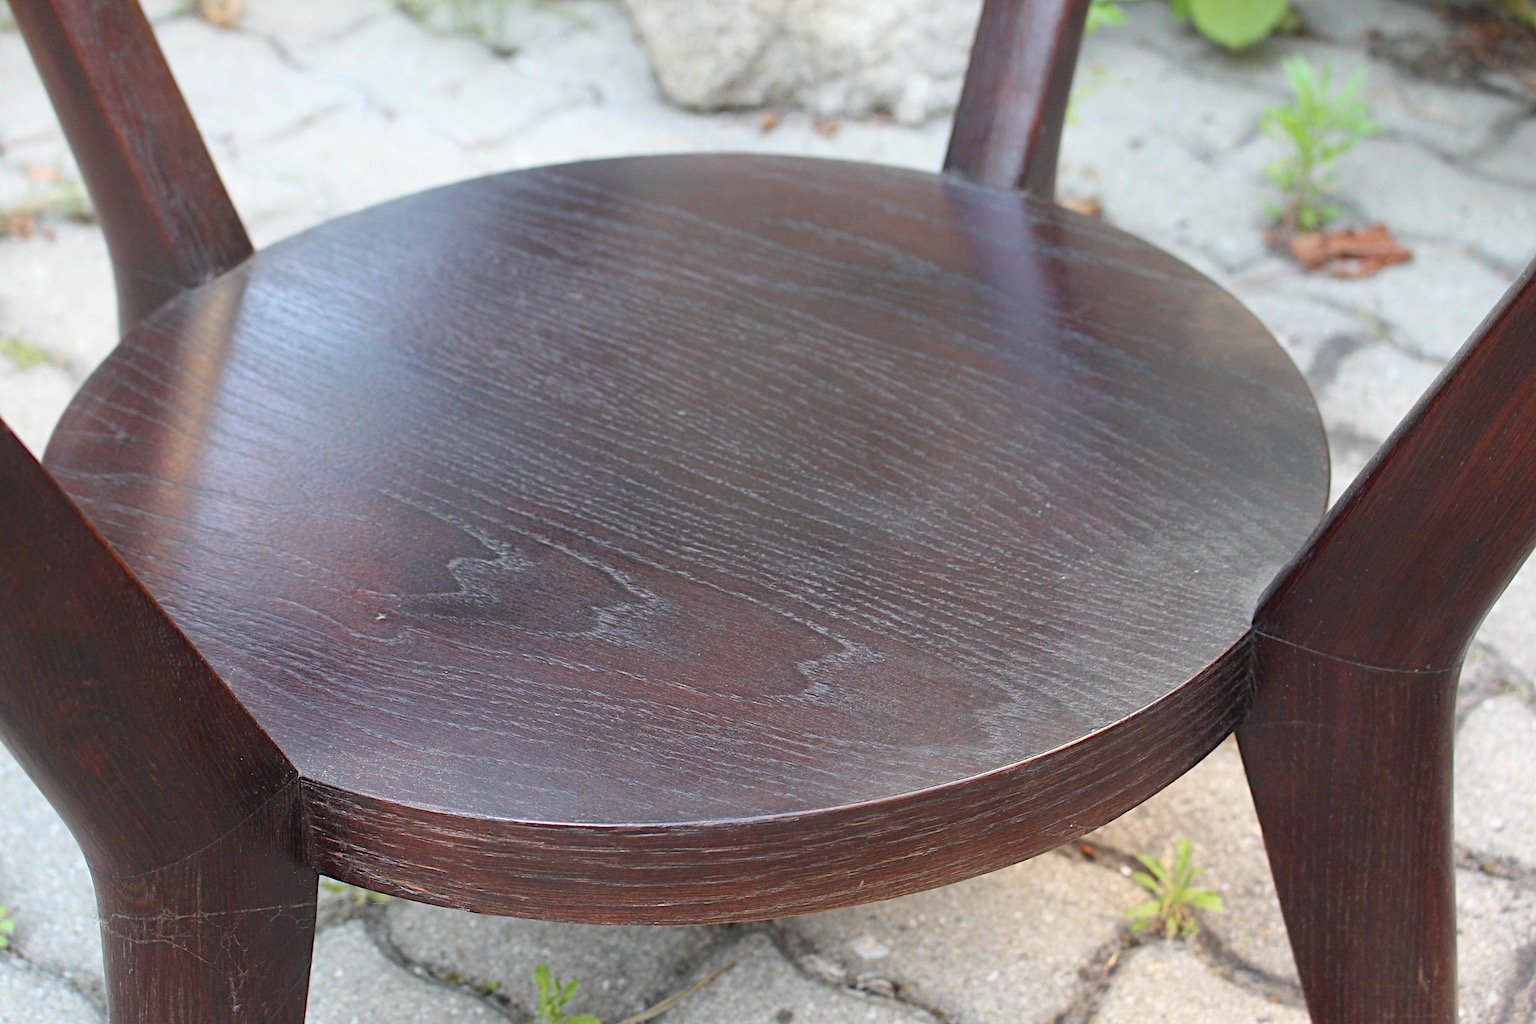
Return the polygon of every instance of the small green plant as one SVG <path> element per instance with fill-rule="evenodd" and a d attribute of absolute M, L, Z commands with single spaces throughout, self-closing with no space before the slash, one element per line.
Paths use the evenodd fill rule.
<path fill-rule="evenodd" d="M 1085 20 L 1085 32 L 1094 33 L 1101 28 L 1121 26 L 1127 23 L 1127 16 L 1119 0 L 1092 0 Z"/>
<path fill-rule="evenodd" d="M 1507 19 L 1536 33 L 1536 0 L 1497 0 L 1495 6 L 1498 12 Z"/>
<path fill-rule="evenodd" d="M 412 18 L 424 22 L 442 16 L 454 31 L 475 35 L 483 33 L 496 35 L 504 27 L 509 13 L 509 3 L 505 0 L 397 0 L 398 7 Z"/>
<path fill-rule="evenodd" d="M 592 24 L 584 15 L 557 0 L 395 0 L 396 6 L 409 17 L 436 31 L 468 36 L 480 42 L 498 56 L 511 57 L 519 50 L 516 39 L 520 25 L 525 27 L 529 15 L 544 15 L 581 28 L 591 28 Z"/>
<path fill-rule="evenodd" d="M 601 1024 L 599 1018 L 589 1014 L 565 1015 L 564 1007 L 574 996 L 579 986 L 577 978 L 567 982 L 554 976 L 546 964 L 538 964 L 535 969 L 535 979 L 538 992 L 538 1000 L 535 1019 L 527 1024 Z M 646 1009 L 623 1019 L 619 1024 L 642 1024 L 662 1015 L 707 986 L 736 966 L 737 961 L 731 958 L 688 986 Z M 478 987 L 479 994 L 486 997 L 495 996 L 501 987 L 499 981 Z M 458 982 L 460 977 L 450 974 L 446 980 Z"/>
<path fill-rule="evenodd" d="M 567 982 L 554 976 L 546 964 L 538 964 L 535 969 L 535 980 L 538 991 L 538 1001 L 535 1019 L 528 1024 L 602 1024 L 597 1017 L 587 1014 L 568 1016 L 563 1008 L 573 997 L 579 986 L 579 980 L 573 979 Z"/>
<path fill-rule="evenodd" d="M 8 949 L 11 944 L 11 936 L 14 932 L 15 924 L 11 917 L 10 909 L 0 905 L 0 949 Z"/>
<path fill-rule="evenodd" d="M 1146 870 L 1132 873 L 1132 880 L 1151 894 L 1151 898 L 1127 910 L 1131 930 L 1138 933 L 1158 929 L 1168 939 L 1189 937 L 1198 933 L 1199 925 L 1193 913 L 1195 909 L 1222 912 L 1225 908 L 1222 897 L 1214 891 L 1193 886 L 1193 879 L 1205 869 L 1192 866 L 1192 843 L 1187 839 L 1181 839 L 1176 846 L 1173 865 L 1170 869 L 1158 858 L 1143 854 L 1136 858 Z"/>
<path fill-rule="evenodd" d="M 390 897 L 384 894 L 351 884 L 328 880 L 322 880 L 320 884 L 322 889 L 331 893 L 347 895 L 354 906 L 360 907 L 368 905 L 376 905 L 388 902 Z"/>
<path fill-rule="evenodd" d="M 46 364 L 58 364 L 58 358 L 48 351 L 17 336 L 11 335 L 0 335 L 0 358 L 12 364 L 16 369 L 24 371 Z"/>
<path fill-rule="evenodd" d="M 1267 174 L 1284 196 L 1283 204 L 1272 207 L 1270 213 L 1286 230 L 1313 230 L 1338 217 L 1339 210 L 1325 201 L 1333 189 L 1329 166 L 1354 146 L 1359 139 L 1380 130 L 1370 118 L 1361 94 L 1365 80 L 1363 68 L 1333 91 L 1331 69 L 1316 70 L 1304 59 L 1294 58 L 1284 63 L 1284 71 L 1295 95 L 1289 103 L 1267 109 L 1261 118 L 1261 128 L 1287 148 L 1285 154 L 1270 165 Z"/>
<path fill-rule="evenodd" d="M 1293 30 L 1299 26 L 1299 19 L 1287 0 L 1170 0 L 1170 7 L 1177 20 L 1190 22 L 1194 28 L 1207 38 L 1230 50 L 1240 50 L 1256 44 L 1279 32 Z"/>

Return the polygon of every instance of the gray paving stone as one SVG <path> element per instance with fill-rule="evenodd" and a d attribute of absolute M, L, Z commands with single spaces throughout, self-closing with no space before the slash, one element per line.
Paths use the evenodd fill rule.
<path fill-rule="evenodd" d="M 1412 356 L 1384 342 L 1375 342 L 1349 355 L 1341 362 L 1334 378 L 1317 396 L 1325 423 L 1331 432 L 1343 429 L 1377 444 L 1384 440 L 1438 375 L 1442 365 L 1439 361 Z"/>
<path fill-rule="evenodd" d="M 1168 861 L 1179 838 L 1188 838 L 1194 846 L 1193 862 L 1206 870 L 1199 877 L 1201 884 L 1222 894 L 1228 910 L 1222 914 L 1202 914 L 1203 927 L 1229 955 L 1284 987 L 1299 985 L 1258 823 L 1235 741 L 1228 739 L 1192 771 L 1151 800 L 1089 836 L 1089 840 L 1127 855 L 1147 853 Z"/>
<path fill-rule="evenodd" d="M 996 1021 L 1053 1021 L 1081 996 L 1086 984 L 1078 971 L 1115 946 L 1126 908 L 1138 901 L 1138 890 L 1115 872 L 1088 862 L 1078 855 L 1058 852 L 953 886 L 895 900 L 781 922 L 781 927 L 860 984 L 880 984 L 882 978 L 899 982 L 917 1003 L 933 1008 L 954 1021 L 975 1024 Z"/>
<path fill-rule="evenodd" d="M 360 209 L 403 194 L 451 182 L 493 169 L 488 162 L 478 163 L 470 159 L 445 136 L 418 123 L 372 109 L 351 109 L 322 117 L 303 131 L 275 139 L 245 165 L 264 169 L 268 175 L 279 176 L 286 170 L 301 168 L 308 206 L 301 214 L 311 222 Z"/>
<path fill-rule="evenodd" d="M 1249 88 L 1216 94 L 1197 87 L 1168 62 L 1155 56 L 1106 45 L 1105 71 L 1099 75 L 1089 72 L 1075 102 L 1073 122 L 1063 138 L 1063 160 L 1075 170 L 1064 182 L 1085 189 L 1081 176 L 1091 174 L 1107 221 L 1162 245 L 1205 269 L 1237 267 L 1263 258 L 1267 250 L 1262 235 L 1271 190 L 1262 169 L 1273 157 L 1270 144 L 1252 128 L 1268 97 Z M 1190 108 L 1176 120 L 1159 115 L 1164 103 L 1181 103 Z"/>
<path fill-rule="evenodd" d="M 58 367 L 44 365 L 23 371 L 0 365 L 0 417 L 39 459 L 59 415 L 79 385 Z"/>
<path fill-rule="evenodd" d="M 1176 1021 L 1187 1024 L 1307 1024 L 1309 1017 L 1302 1008 L 1278 1003 L 1223 979 L 1181 943 L 1155 942 L 1127 952 L 1124 963 L 1115 972 L 1092 1020 L 1096 1024 L 1144 1024 Z"/>
<path fill-rule="evenodd" d="M 385 910 L 388 939 L 410 960 L 444 974 L 451 972 L 475 984 L 501 983 L 502 991 L 516 1000 L 520 993 L 532 992 L 535 965 L 545 963 L 559 976 L 581 978 L 582 1008 L 606 1020 L 616 1020 L 646 1008 L 680 988 L 691 963 L 717 940 L 713 929 L 694 927 L 609 927 L 561 924 L 484 916 L 395 900 Z"/>
<path fill-rule="evenodd" d="M 0 334 L 13 334 L 56 355 L 69 379 L 77 386 L 116 343 L 116 303 L 112 288 L 112 276 L 100 230 L 93 226 L 63 224 L 52 226 L 48 235 L 36 235 L 28 239 L 0 239 Z M 64 404 L 48 407 L 54 420 L 63 412 Z M 0 388 L 0 394 L 11 393 L 11 388 Z"/>
<path fill-rule="evenodd" d="M 1311 281 L 1295 265 L 1277 259 L 1273 263 L 1248 273 L 1232 283 L 1231 290 L 1272 331 L 1305 376 L 1310 387 L 1317 391 L 1333 381 L 1345 356 L 1375 341 L 1382 340 L 1383 326 L 1368 314 L 1332 300 L 1313 295 L 1308 287 Z"/>
<path fill-rule="evenodd" d="M 0 1024 L 102 1024 L 106 1018 L 100 1010 L 65 981 L 34 968 L 15 956 L 0 954 Z"/>
<path fill-rule="evenodd" d="M 1458 842 L 1476 852 L 1510 858 L 1536 870 L 1536 790 L 1531 780 L 1536 777 L 1536 716 L 1525 702 L 1513 694 L 1494 697 L 1473 711 L 1466 719 L 1457 735 L 1456 816 Z"/>
<path fill-rule="evenodd" d="M 1190 74 L 1189 66 L 1145 46 L 1142 37 L 1106 29 L 1086 39 L 1075 88 L 1073 126 L 1109 121 L 1128 135 L 1145 135 L 1150 126 L 1208 160 L 1224 159 L 1260 135 L 1259 121 L 1264 110 L 1276 101 L 1267 77 L 1240 75 L 1216 90 L 1202 77 Z"/>
<path fill-rule="evenodd" d="M 1531 239 L 1536 237 L 1536 206 L 1528 193 L 1508 185 L 1479 179 L 1422 147 L 1396 139 L 1374 138 L 1363 141 L 1337 169 L 1341 192 L 1367 221 L 1382 220 L 1411 245 L 1432 241 L 1446 244 L 1461 242 L 1501 263 L 1508 272 L 1524 266 L 1531 259 Z"/>
<path fill-rule="evenodd" d="M 1529 881 L 1517 883 L 1471 871 L 1457 872 L 1459 1004 L 1462 1024 L 1512 1024 L 1534 1020 L 1536 990 L 1536 890 Z"/>
<path fill-rule="evenodd" d="M 1386 135 L 1418 143 L 1446 156 L 1462 159 L 1501 142 L 1510 123 L 1532 112 L 1532 105 L 1504 95 L 1446 86 L 1405 77 L 1379 61 L 1371 64 L 1364 94 L 1372 118 Z"/>
<path fill-rule="evenodd" d="M 8 148 L 18 140 L 31 136 L 55 131 L 56 120 L 47 102 L 44 90 L 19 33 L 12 31 L 0 31 L 0 145 Z"/>
<path fill-rule="evenodd" d="M 310 0 L 259 0 L 245 5 L 240 30 L 249 33 L 261 34 L 300 44 L 330 39 L 372 18 L 394 14 L 396 7 L 387 0 L 326 0 L 322 4 Z"/>
<path fill-rule="evenodd" d="M 1536 678 L 1536 559 L 1532 559 L 1517 574 L 1481 626 L 1478 639 L 1493 646 L 1503 658 L 1529 681 Z M 1536 858 L 1536 849 L 1532 849 L 1532 856 Z"/>
<path fill-rule="evenodd" d="M 73 985 L 100 1000 L 103 992 L 100 939 L 93 889 L 84 859 L 66 827 L 8 752 L 0 748 L 0 863 L 0 904 L 10 909 L 15 928 L 12 940 L 15 949 L 32 965 L 68 979 Z M 0 1021 L 4 1021 L 3 1008 L 9 1001 L 3 991 L 10 982 L 0 983 Z M 40 1013 L 31 1020 L 50 1019 Z M 0 964 L 9 962 L 0 955 Z"/>
<path fill-rule="evenodd" d="M 1317 275 L 1303 283 L 1308 295 L 1355 311 L 1363 320 L 1379 322 L 1389 341 L 1411 353 L 1444 362 L 1457 351 L 1512 284 L 1511 276 L 1493 270 L 1483 261 L 1471 256 L 1463 246 L 1430 244 L 1417 246 L 1412 261 L 1365 279 L 1349 280 Z"/>
<path fill-rule="evenodd" d="M 1477 172 L 1520 188 L 1536 190 L 1536 159 L 1532 159 L 1536 151 L 1536 116 L 1528 116 L 1513 126 L 1511 130 L 1504 134 L 1496 147 L 1477 162 Z"/>
<path fill-rule="evenodd" d="M 387 959 L 369 937 L 362 922 L 355 921 L 320 933 L 316 944 L 307 1017 L 308 1024 L 502 1024 L 507 1018 L 491 1005 L 459 988 L 418 976 Z"/>
<path fill-rule="evenodd" d="M 305 72 L 263 37 L 249 32 L 220 29 L 195 16 L 166 22 L 157 28 L 158 38 L 205 138 L 213 145 L 235 149 L 258 148 L 275 135 L 315 119 L 321 112 L 357 103 L 357 93 L 321 76 Z M 261 7 L 260 1 L 247 7 Z"/>
<path fill-rule="evenodd" d="M 871 1024 L 935 1024 L 934 1016 L 891 999 L 843 990 L 792 966 L 764 934 L 752 934 L 726 949 L 717 952 L 701 964 L 694 977 L 700 977 L 732 958 L 738 965 L 666 1015 L 665 1024 Z"/>
<path fill-rule="evenodd" d="M 433 110 L 429 99 L 483 69 L 503 63 L 481 43 L 466 36 L 430 32 L 398 11 L 365 21 L 341 36 L 297 49 L 295 59 L 366 98 L 382 112 L 400 114 L 423 108 Z M 509 94 L 505 101 L 514 105 L 518 98 Z"/>
<path fill-rule="evenodd" d="M 410 97 L 410 104 L 402 109 L 403 116 L 415 118 L 462 146 L 485 148 L 514 137 L 553 116 L 596 103 L 598 98 L 591 89 L 543 75 L 526 73 L 514 62 L 498 62 L 482 66 L 461 78 Z"/>
<path fill-rule="evenodd" d="M 1346 4 L 1307 2 L 1299 6 L 1309 31 L 1325 38 L 1357 46 L 1366 43 L 1371 33 L 1384 31 L 1394 34 L 1423 33 L 1438 37 L 1444 34 L 1444 22 L 1429 5 L 1417 6 L 1397 0 L 1354 0 Z"/>

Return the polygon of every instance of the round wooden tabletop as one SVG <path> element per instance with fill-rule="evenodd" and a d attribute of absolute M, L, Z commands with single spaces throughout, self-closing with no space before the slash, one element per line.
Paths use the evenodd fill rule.
<path fill-rule="evenodd" d="M 1265 329 L 1230 296 L 1177 260 L 1115 229 L 1021 196 L 909 171 L 789 158 L 691 155 L 602 161 L 500 175 L 399 200 L 307 231 L 164 307 L 132 332 L 77 397 L 48 451 L 51 469 L 307 779 L 322 867 L 369 881 L 389 857 L 430 865 L 384 886 L 441 902 L 591 920 L 707 920 L 704 903 L 730 889 L 735 916 L 804 909 L 780 883 L 752 892 L 763 843 L 806 863 L 786 885 L 813 898 L 855 844 L 879 864 L 867 896 L 893 894 L 1006 862 L 976 845 L 990 834 L 1006 855 L 1030 851 L 1050 807 L 1080 832 L 1174 776 L 1229 730 L 1246 695 L 1223 656 L 1242 639 L 1260 592 L 1314 526 L 1327 492 L 1326 452 L 1317 413 L 1301 377 Z M 511 896 L 475 898 L 469 877 L 492 863 L 522 879 Z M 380 853 L 346 837 L 360 830 L 396 848 Z"/>

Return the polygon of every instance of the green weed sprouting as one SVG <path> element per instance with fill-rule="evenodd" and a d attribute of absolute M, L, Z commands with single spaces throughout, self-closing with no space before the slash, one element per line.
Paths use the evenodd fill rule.
<path fill-rule="evenodd" d="M 1136 860 L 1147 870 L 1132 873 L 1132 880 L 1151 894 L 1151 898 L 1127 910 L 1131 931 L 1139 933 L 1157 929 L 1168 939 L 1189 937 L 1198 933 L 1199 925 L 1194 915 L 1195 909 L 1219 912 L 1226 910 L 1222 897 L 1214 891 L 1193 886 L 1193 879 L 1205 869 L 1192 866 L 1192 843 L 1187 839 L 1181 839 L 1176 846 L 1173 865 L 1170 869 L 1154 856 L 1138 854 Z"/>
<path fill-rule="evenodd" d="M 1380 129 L 1369 117 L 1362 93 L 1365 71 L 1358 71 L 1333 91 L 1330 69 L 1315 70 L 1305 59 L 1293 58 L 1283 65 L 1294 94 L 1291 102 L 1265 110 L 1260 123 L 1264 131 L 1287 148 L 1285 153 L 1268 167 L 1267 174 L 1282 193 L 1283 202 L 1270 208 L 1271 216 L 1289 231 L 1317 229 L 1337 217 L 1340 211 L 1325 200 L 1333 189 L 1329 166 L 1355 145 L 1358 140 Z"/>

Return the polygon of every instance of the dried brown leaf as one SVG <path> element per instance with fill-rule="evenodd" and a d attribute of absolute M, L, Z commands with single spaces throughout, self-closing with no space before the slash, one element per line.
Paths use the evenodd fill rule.
<path fill-rule="evenodd" d="M 1074 212 L 1087 216 L 1097 218 L 1102 216 L 1103 210 L 1101 201 L 1095 197 L 1064 196 L 1058 199 L 1059 205 Z"/>
<path fill-rule="evenodd" d="M 198 12 L 203 19 L 216 26 L 228 29 L 238 28 L 243 14 L 243 0 L 198 0 Z"/>
<path fill-rule="evenodd" d="M 1401 244 L 1384 224 L 1378 223 L 1362 228 L 1300 232 L 1290 238 L 1288 246 L 1293 257 L 1307 270 L 1347 278 L 1361 278 L 1373 275 L 1390 266 L 1412 260 L 1412 252 Z"/>

